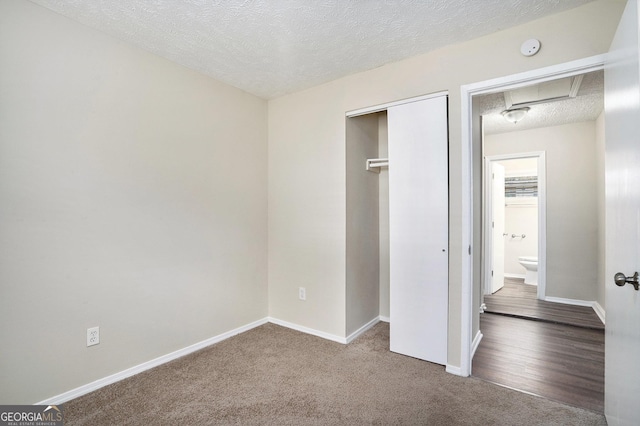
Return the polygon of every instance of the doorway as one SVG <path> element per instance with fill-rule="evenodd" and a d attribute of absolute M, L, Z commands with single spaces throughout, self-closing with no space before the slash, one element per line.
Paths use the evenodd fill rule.
<path fill-rule="evenodd" d="M 503 136 L 495 138 L 502 151 L 488 150 L 483 138 L 486 128 L 487 121 L 478 107 L 481 96 L 493 96 L 494 101 L 498 96 L 504 98 L 504 93 L 516 89 L 528 89 L 542 83 L 554 84 L 559 79 L 568 78 L 570 82 L 588 75 L 601 74 L 603 57 L 596 57 L 564 65 L 508 78 L 481 83 L 463 88 L 463 116 L 469 117 L 468 128 L 463 127 L 463 137 L 468 136 L 470 143 L 468 147 L 469 161 L 473 165 L 469 169 L 470 188 L 475 190 L 468 195 L 469 209 L 468 235 L 472 246 L 481 248 L 474 251 L 467 264 L 468 270 L 463 271 L 465 280 L 463 288 L 468 285 L 469 293 L 462 292 L 465 296 L 463 303 L 469 303 L 467 313 L 471 318 L 464 318 L 465 310 L 463 306 L 463 322 L 469 326 L 467 335 L 462 337 L 468 339 L 463 345 L 463 350 L 468 347 L 468 364 L 465 365 L 463 356 L 463 370 L 466 366 L 471 374 L 471 363 L 474 353 L 483 337 L 483 325 L 488 327 L 486 320 L 481 327 L 480 314 L 482 310 L 482 302 L 484 295 L 492 293 L 497 288 L 491 280 L 496 273 L 491 251 L 495 249 L 494 244 L 495 237 L 490 234 L 494 224 L 487 219 L 487 197 L 472 199 L 473 192 L 478 193 L 480 188 L 478 181 L 483 182 L 482 189 L 485 194 L 490 193 L 486 172 L 482 181 L 482 175 L 479 169 L 483 164 L 483 155 L 489 156 L 510 154 L 514 157 L 517 152 L 524 152 L 531 151 L 531 143 L 536 143 L 546 138 L 546 133 L 537 133 L 537 140 L 516 150 L 508 152 L 504 150 L 518 143 L 524 133 L 507 143 L 507 137 Z M 542 284 L 537 299 L 541 300 L 545 299 L 562 302 L 572 302 L 581 301 L 587 303 L 599 300 L 599 296 L 593 292 L 585 296 L 583 292 L 573 299 L 556 283 L 569 280 L 556 277 L 563 277 L 557 273 L 564 265 L 553 264 L 550 272 L 546 267 L 549 247 L 545 248 L 545 240 L 541 238 L 542 243 L 538 248 L 538 270 L 543 270 L 538 276 Z M 589 209 L 578 206 L 574 209 L 576 213 L 572 213 L 556 216 L 552 223 L 539 226 L 540 234 L 551 229 L 555 232 L 559 223 L 558 217 L 564 217 L 568 219 L 562 224 L 569 230 L 573 224 L 569 218 L 573 218 L 575 223 L 579 222 L 579 212 L 598 210 L 594 201 Z M 574 161 L 570 158 L 565 159 L 565 169 L 555 168 L 556 175 L 552 180 L 548 175 L 550 184 L 565 183 L 562 179 L 573 180 L 572 170 L 584 168 L 579 155 L 575 155 L 578 160 Z M 556 255 L 552 256 L 553 260 L 562 258 L 557 255 L 559 246 L 553 239 L 564 230 L 558 230 L 547 244 L 555 243 L 550 249 L 555 251 Z M 543 167 L 558 161 L 557 153 L 552 153 L 542 163 Z M 587 189 L 562 190 L 567 194 L 567 198 L 576 198 L 572 195 L 587 192 Z M 574 234 L 570 233 L 563 236 L 562 241 L 570 245 L 575 243 L 577 248 L 580 244 L 572 240 Z M 523 237 L 520 232 L 513 230 L 509 231 L 505 229 L 499 234 L 508 238 L 512 235 Z M 550 294 L 545 284 L 549 284 L 549 272 L 555 277 L 552 285 L 556 286 Z M 596 188 L 596 183 L 584 181 L 584 185 L 593 193 Z M 531 112 L 544 103 L 534 101 L 529 103 Z M 563 201 L 556 197 L 553 208 L 557 208 Z M 553 210 L 547 205 L 540 209 L 541 213 Z M 586 263 L 592 265 L 599 262 L 591 253 L 593 260 Z M 579 153 L 580 148 L 574 146 L 568 150 Z M 539 146 L 533 149 L 545 152 L 550 148 L 541 148 Z M 484 226 L 480 217 L 484 208 L 485 214 Z M 485 170 L 489 169 L 490 163 L 485 160 Z M 503 104 L 502 108 L 506 111 L 510 107 Z M 585 228 L 577 228 L 582 230 L 574 235 L 584 232 Z M 567 265 L 571 260 L 562 260 Z M 560 104 L 554 99 L 550 103 Z M 573 182 L 580 184 L 580 178 Z M 600 274 L 595 272 L 590 275 L 596 276 Z M 482 232 L 478 232 L 478 227 L 482 227 Z M 560 126 L 564 123 L 551 123 Z M 603 363 L 604 357 L 602 352 L 602 361 L 597 361 Z M 498 158 L 490 158 L 497 162 Z M 582 148 L 587 151 L 592 148 Z M 481 271 L 477 270 L 480 264 Z M 495 328 L 495 323 L 490 325 Z M 581 243 L 584 247 L 588 245 Z"/>
<path fill-rule="evenodd" d="M 480 116 L 472 107 L 475 98 L 480 95 L 492 94 L 515 88 L 523 87 L 539 82 L 551 81 L 560 77 L 573 76 L 603 69 L 606 57 L 601 55 L 500 78 L 461 86 L 461 138 L 463 142 L 461 147 L 462 165 L 462 206 L 461 230 L 462 240 L 460 256 L 463 260 L 461 271 L 462 281 L 460 319 L 461 326 L 460 341 L 461 354 L 460 367 L 455 373 L 465 376 L 471 375 L 471 359 L 482 337 L 479 326 L 480 291 L 473 285 L 480 280 L 480 261 L 482 250 L 477 250 L 473 247 L 481 247 L 481 233 L 473 230 L 478 226 L 473 218 L 479 218 L 481 213 L 479 205 L 474 204 L 474 195 L 481 191 L 480 186 L 481 175 L 478 171 L 481 163 L 481 153 L 477 147 L 481 143 Z"/>
<path fill-rule="evenodd" d="M 525 284 L 534 286 L 537 298 L 543 300 L 545 296 L 546 258 L 546 162 L 544 151 L 537 152 L 523 152 L 514 154 L 488 155 L 484 157 L 483 178 L 484 186 L 483 215 L 484 255 L 482 292 L 484 296 L 494 294 L 504 287 L 505 279 L 521 279 Z"/>
<path fill-rule="evenodd" d="M 604 256 L 597 249 L 604 244 L 598 230 L 604 227 L 604 164 L 604 138 L 597 135 L 604 130 L 603 108 L 604 72 L 599 70 L 478 97 L 474 106 L 482 116 L 482 141 L 474 147 L 484 158 L 483 199 L 476 202 L 483 209 L 482 251 L 484 273 L 480 280 L 483 289 L 482 296 L 493 293 L 502 286 L 502 262 L 508 265 L 510 278 L 524 278 L 526 283 L 538 285 L 537 300 L 591 307 L 603 312 L 604 300 L 600 273 L 604 268 Z M 501 229 L 500 209 L 491 202 L 500 190 L 492 190 L 501 174 L 490 169 L 516 162 L 517 158 L 529 158 L 538 160 L 529 170 L 511 170 L 506 178 L 509 189 L 505 194 L 504 211 L 510 214 L 510 229 Z M 510 110 L 497 111 L 509 107 L 530 112 L 511 124 L 502 117 Z M 512 249 L 496 263 L 494 252 L 503 252 L 502 247 Z M 537 209 L 537 226 L 524 219 L 536 214 Z M 518 104 L 509 106 L 513 99 L 523 100 Z"/>

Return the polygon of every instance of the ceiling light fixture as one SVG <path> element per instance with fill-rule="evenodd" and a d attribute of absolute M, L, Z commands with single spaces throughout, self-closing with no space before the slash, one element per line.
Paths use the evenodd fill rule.
<path fill-rule="evenodd" d="M 506 110 L 501 113 L 506 120 L 515 124 L 516 123 L 522 119 L 527 113 L 530 109 L 529 107 L 526 107 L 522 108 L 514 109 L 510 110 Z"/>

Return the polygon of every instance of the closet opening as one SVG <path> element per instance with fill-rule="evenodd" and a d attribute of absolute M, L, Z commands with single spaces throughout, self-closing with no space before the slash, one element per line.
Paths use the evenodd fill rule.
<path fill-rule="evenodd" d="M 368 160 L 384 159 L 388 157 L 387 111 L 378 112 L 347 118 L 346 133 L 346 152 L 347 216 L 346 269 L 347 290 L 346 294 L 347 312 L 346 319 L 347 327 L 346 334 L 350 335 L 373 318 L 378 317 L 383 321 L 389 322 L 389 183 L 388 166 Z"/>
<path fill-rule="evenodd" d="M 390 351 L 445 365 L 447 361 L 448 307 L 448 120 L 448 98 L 445 92 L 346 113 L 346 336 L 357 336 L 362 330 L 380 320 L 390 322 Z"/>

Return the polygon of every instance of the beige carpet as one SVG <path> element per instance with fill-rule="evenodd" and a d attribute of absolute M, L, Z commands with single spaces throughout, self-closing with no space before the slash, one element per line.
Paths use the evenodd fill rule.
<path fill-rule="evenodd" d="M 271 324 L 267 324 L 187 356 L 65 403 L 65 425 L 204 425 L 208 424 L 273 425 L 401 424 L 405 425 L 606 425 L 605 419 L 600 415 L 490 384 L 475 378 L 463 378 L 446 373 L 444 367 L 389 352 L 389 324 L 380 323 L 349 345 L 342 345 Z"/>

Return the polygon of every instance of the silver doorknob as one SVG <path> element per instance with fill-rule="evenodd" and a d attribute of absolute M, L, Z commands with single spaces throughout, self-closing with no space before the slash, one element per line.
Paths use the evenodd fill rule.
<path fill-rule="evenodd" d="M 632 277 L 628 277 L 623 273 L 618 272 L 614 276 L 614 281 L 616 285 L 621 287 L 628 283 L 634 286 L 635 290 L 640 290 L 639 273 L 636 271 Z"/>

